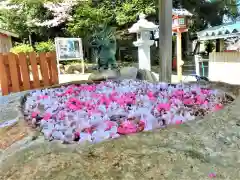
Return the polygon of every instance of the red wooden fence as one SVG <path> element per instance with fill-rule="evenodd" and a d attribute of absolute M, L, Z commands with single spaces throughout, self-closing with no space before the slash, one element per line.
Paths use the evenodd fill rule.
<path fill-rule="evenodd" d="M 56 56 L 56 52 L 50 53 L 41 53 L 38 55 L 34 52 L 27 54 L 21 53 L 17 55 L 12 53 L 4 54 L 0 54 L 0 79 L 2 94 L 7 95 L 12 92 L 17 92 L 34 89 L 49 86 L 54 85 L 59 83 L 57 67 Z"/>

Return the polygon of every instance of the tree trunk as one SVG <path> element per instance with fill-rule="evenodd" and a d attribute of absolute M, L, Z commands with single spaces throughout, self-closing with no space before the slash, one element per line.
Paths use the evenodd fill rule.
<path fill-rule="evenodd" d="M 30 33 L 29 36 L 29 43 L 32 47 L 32 37 Z"/>

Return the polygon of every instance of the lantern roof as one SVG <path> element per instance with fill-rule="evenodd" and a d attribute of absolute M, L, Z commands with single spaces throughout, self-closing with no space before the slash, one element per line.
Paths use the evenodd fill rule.
<path fill-rule="evenodd" d="M 183 8 L 179 9 L 174 8 L 173 10 L 172 8 L 172 15 L 179 16 L 192 16 L 194 15 L 185 9 L 181 9 Z"/>
<path fill-rule="evenodd" d="M 142 13 L 139 16 L 139 20 L 134 24 L 133 24 L 131 28 L 128 29 L 129 33 L 137 33 L 143 31 L 147 31 L 145 30 L 152 31 L 158 29 L 158 25 L 154 24 L 154 23 L 149 21 L 146 19 L 146 15 Z"/>

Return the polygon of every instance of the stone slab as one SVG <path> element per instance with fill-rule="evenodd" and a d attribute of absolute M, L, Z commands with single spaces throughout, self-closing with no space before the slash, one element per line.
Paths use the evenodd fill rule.
<path fill-rule="evenodd" d="M 126 79 L 136 79 L 138 71 L 138 69 L 134 67 L 124 67 L 120 69 L 120 74 L 121 78 Z"/>
<path fill-rule="evenodd" d="M 88 79 L 94 81 L 98 81 L 110 79 L 115 79 L 119 78 L 120 75 L 119 72 L 112 70 L 104 70 L 100 72 L 99 71 L 95 71 L 97 72 L 91 74 Z"/>

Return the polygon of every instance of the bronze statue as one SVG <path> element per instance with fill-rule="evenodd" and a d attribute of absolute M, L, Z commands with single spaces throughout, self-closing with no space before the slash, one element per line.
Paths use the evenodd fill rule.
<path fill-rule="evenodd" d="M 90 44 L 95 50 L 98 64 L 98 68 L 99 70 L 112 69 L 116 69 L 117 67 L 115 55 L 116 55 L 116 50 L 117 46 L 116 42 L 115 33 L 112 27 L 106 26 L 108 25 L 104 25 L 98 28 L 92 36 L 90 40 Z"/>

